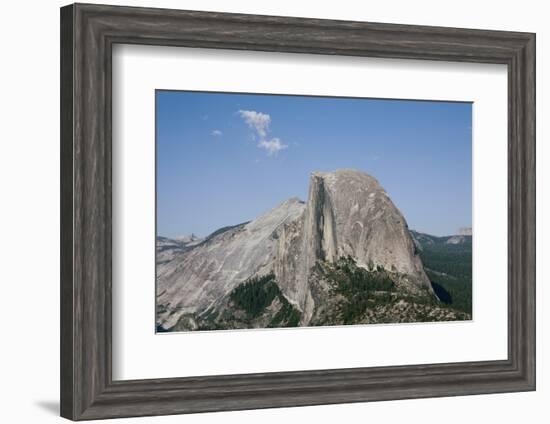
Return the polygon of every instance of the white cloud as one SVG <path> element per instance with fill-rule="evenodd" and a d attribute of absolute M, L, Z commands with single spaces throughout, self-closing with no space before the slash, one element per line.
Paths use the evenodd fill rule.
<path fill-rule="evenodd" d="M 223 134 L 221 130 L 216 129 L 211 132 L 211 135 L 215 137 L 219 137 Z"/>
<path fill-rule="evenodd" d="M 252 139 L 255 140 L 257 135 L 259 137 L 259 141 L 257 147 L 266 150 L 269 156 L 276 155 L 280 151 L 288 148 L 289 146 L 282 143 L 280 139 L 275 137 L 267 140 L 267 135 L 270 130 L 271 118 L 269 114 L 250 110 L 239 110 L 238 113 L 247 125 L 254 131 L 252 134 Z"/>
<path fill-rule="evenodd" d="M 288 148 L 288 145 L 282 144 L 279 138 L 274 138 L 270 140 L 267 140 L 263 139 L 258 143 L 258 147 L 261 148 L 265 149 L 268 153 L 270 155 L 276 154 L 281 150 Z"/>
<path fill-rule="evenodd" d="M 239 114 L 249 126 L 251 128 L 255 130 L 261 138 L 266 137 L 269 127 L 271 120 L 270 115 L 255 111 L 245 110 L 239 110 L 238 112 Z"/>

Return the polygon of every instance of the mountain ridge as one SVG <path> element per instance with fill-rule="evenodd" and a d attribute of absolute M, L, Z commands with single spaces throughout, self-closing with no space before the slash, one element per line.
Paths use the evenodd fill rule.
<path fill-rule="evenodd" d="M 379 317 L 361 313 L 382 299 L 370 288 L 379 286 L 379 281 L 392 281 L 392 285 L 383 285 L 388 293 L 385 301 L 407 298 L 413 310 L 404 315 L 419 314 L 421 302 L 433 303 L 432 311 L 438 310 L 438 301 L 418 253 L 418 247 L 402 215 L 375 178 L 363 172 L 347 169 L 311 173 L 307 202 L 293 197 L 250 222 L 221 228 L 192 246 L 170 245 L 169 239 L 161 238 L 157 245 L 157 328 L 170 331 L 228 328 L 249 328 L 270 326 L 274 322 L 284 325 L 326 325 L 327 319 L 319 315 L 324 303 L 334 303 L 334 309 L 339 311 L 330 321 L 336 324 L 350 316 L 360 321 L 378 322 L 385 316 L 401 319 L 393 306 L 385 306 Z M 339 284 L 345 287 L 361 287 L 370 297 L 358 302 L 349 290 L 342 292 Z M 257 314 L 257 305 L 250 306 L 250 298 L 262 306 L 262 314 Z M 451 319 L 455 315 L 440 311 L 439 317 Z M 249 305 L 250 315 L 242 311 Z M 424 310 L 421 318 L 430 314 Z"/>

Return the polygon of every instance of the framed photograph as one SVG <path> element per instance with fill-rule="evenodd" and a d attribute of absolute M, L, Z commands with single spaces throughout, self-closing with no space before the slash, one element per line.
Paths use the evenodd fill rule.
<path fill-rule="evenodd" d="M 523 391 L 535 390 L 535 34 L 527 33 L 78 4 L 61 8 L 61 415 L 78 420 Z"/>
<path fill-rule="evenodd" d="M 472 103 L 453 102 L 174 91 L 156 92 L 156 228 L 156 332 L 173 332 L 472 320 L 471 145 Z M 421 232 L 408 229 L 412 222 Z"/>

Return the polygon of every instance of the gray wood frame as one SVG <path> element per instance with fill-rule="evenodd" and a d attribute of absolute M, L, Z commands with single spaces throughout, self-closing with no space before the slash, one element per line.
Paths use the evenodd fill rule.
<path fill-rule="evenodd" d="M 75 420 L 340 403 L 535 390 L 535 34 L 528 33 L 492 31 L 279 17 L 75 4 L 61 8 L 61 413 L 63 417 Z M 123 43 L 306 53 L 507 64 L 509 77 L 508 196 L 508 283 L 509 289 L 508 360 L 253 374 L 123 381 L 113 381 L 111 377 L 111 194 L 111 52 L 114 43 Z"/>

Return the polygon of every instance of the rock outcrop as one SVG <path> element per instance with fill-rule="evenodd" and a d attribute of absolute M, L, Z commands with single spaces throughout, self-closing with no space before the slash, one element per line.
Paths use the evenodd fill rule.
<path fill-rule="evenodd" d="M 462 227 L 458 229 L 457 235 L 466 236 L 472 236 L 472 228 L 470 227 Z"/>
<path fill-rule="evenodd" d="M 249 278 L 270 274 L 274 275 L 281 292 L 286 300 L 301 313 L 300 325 L 308 325 L 323 298 L 317 294 L 323 291 L 313 285 L 312 271 L 317 263 L 332 263 L 343 257 L 351 257 L 360 268 L 367 270 L 383 269 L 390 275 L 402 292 L 414 294 L 423 293 L 434 296 L 404 218 L 375 178 L 358 171 L 345 169 L 326 173 L 316 172 L 311 175 L 307 203 L 293 198 L 251 222 L 219 230 L 193 246 L 177 246 L 173 251 L 165 247 L 170 243 L 166 239 L 158 240 L 164 247 L 161 259 L 157 261 L 157 324 L 166 330 L 174 327 L 183 316 L 187 317 L 188 327 L 193 328 L 193 321 L 203 316 L 210 316 L 218 309 L 227 309 L 229 293 Z"/>
<path fill-rule="evenodd" d="M 395 274 L 401 285 L 407 290 L 414 291 L 420 287 L 430 289 L 430 283 L 425 273 L 419 256 L 415 254 L 415 249 L 405 220 L 376 179 L 364 173 L 352 170 L 338 170 L 330 173 L 312 173 L 310 180 L 310 188 L 306 208 L 300 222 L 288 223 L 282 231 L 274 271 L 282 290 L 291 302 L 295 302 L 303 313 L 303 323 L 307 323 L 313 311 L 314 303 L 309 292 L 308 277 L 311 268 L 318 260 L 332 262 L 341 256 L 352 256 L 362 268 L 374 269 L 379 266 Z"/>
<path fill-rule="evenodd" d="M 175 325 L 181 316 L 187 314 L 199 314 L 213 307 L 220 302 L 238 285 L 253 276 L 267 274 L 272 270 L 273 255 L 277 245 L 276 233 L 285 223 L 294 221 L 302 215 L 305 205 L 298 199 L 293 198 L 286 201 L 277 207 L 251 222 L 221 229 L 204 239 L 201 243 L 175 253 L 172 260 L 162 263 L 157 263 L 157 316 L 158 324 L 167 329 Z"/>

